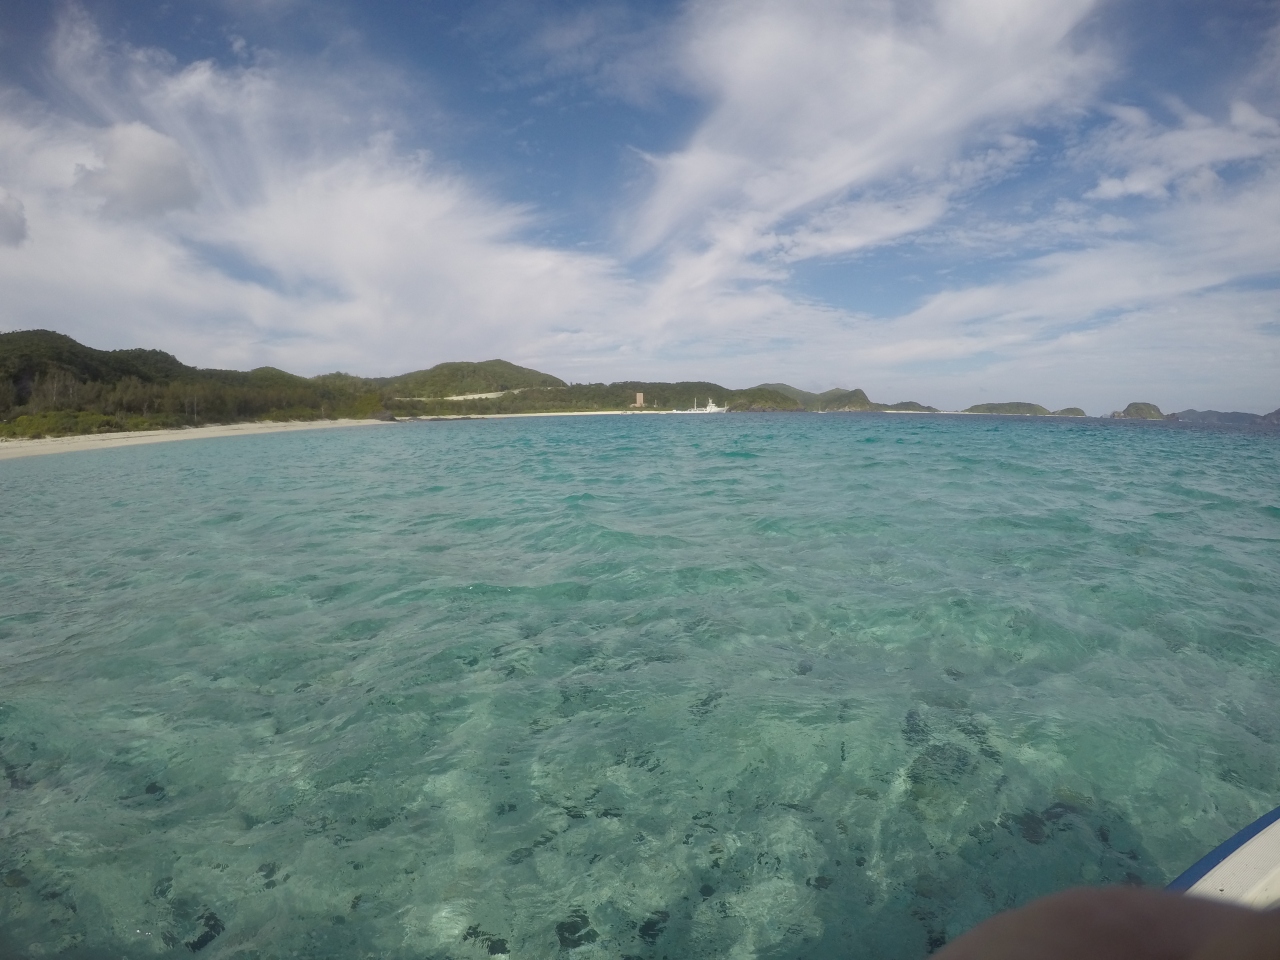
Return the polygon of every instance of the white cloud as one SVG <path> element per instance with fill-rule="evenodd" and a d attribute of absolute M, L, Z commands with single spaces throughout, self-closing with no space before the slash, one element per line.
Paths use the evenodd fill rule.
<path fill-rule="evenodd" d="M 844 254 L 877 246 L 902 236 L 922 230 L 936 223 L 946 211 L 947 199 L 944 190 L 935 190 L 915 196 L 905 196 L 887 200 L 860 199 L 831 205 L 806 218 L 803 224 L 778 237 L 775 245 L 782 260 L 793 261 Z"/>
<path fill-rule="evenodd" d="M 1280 237 L 1272 227 L 1280 218 L 1280 168 L 1279 164 L 1241 186 L 1206 197 L 1188 197 L 1158 209 L 1125 238 L 1094 237 L 1084 248 L 1054 252 L 1026 262 L 1021 275 L 982 285 L 962 286 L 935 294 L 897 322 L 912 334 L 884 340 L 869 349 L 869 358 L 878 365 L 896 367 L 921 384 L 928 381 L 958 404 L 964 389 L 943 386 L 949 378 L 962 388 L 976 380 L 963 362 L 982 359 L 983 376 L 993 382 L 1051 394 L 1046 403 L 1120 407 L 1135 399 L 1150 399 L 1167 407 L 1234 405 L 1248 410 L 1279 405 L 1274 372 L 1280 368 L 1280 337 L 1274 288 L 1255 289 L 1253 281 L 1267 279 L 1280 263 Z M 913 365 L 929 372 L 927 378 L 910 376 Z M 959 376 L 945 373 L 947 364 L 959 365 Z"/>
<path fill-rule="evenodd" d="M 1280 21 L 1276 21 L 1268 32 L 1263 46 L 1241 88 L 1242 97 L 1268 114 L 1280 113 Z"/>
<path fill-rule="evenodd" d="M 242 366 L 270 362 L 306 373 L 342 366 L 377 374 L 466 357 L 545 361 L 541 346 L 564 342 L 624 295 L 627 287 L 607 260 L 529 244 L 520 238 L 533 224 L 532 211 L 488 198 L 457 174 L 444 171 L 426 154 L 399 151 L 391 134 L 378 133 L 376 114 L 353 143 L 348 111 L 354 100 L 378 95 L 347 77 L 327 85 L 282 63 L 225 69 L 203 61 L 183 68 L 157 52 L 110 47 L 81 14 L 73 13 L 59 34 L 53 58 L 61 83 L 107 123 L 103 126 L 72 120 L 32 104 L 0 103 L 0 174 L 16 178 L 36 230 L 21 250 L 0 259 L 0 325 L 56 327 L 100 346 L 160 345 L 196 363 Z"/>
<path fill-rule="evenodd" d="M 92 168 L 78 167 L 77 183 L 83 190 L 104 199 L 103 212 L 113 216 L 149 216 L 195 205 L 199 195 L 189 158 L 176 141 L 141 123 L 135 122 L 111 126 L 100 138 L 101 165 Z"/>
<path fill-rule="evenodd" d="M 769 234 L 790 217 L 808 230 L 808 220 L 867 188 L 892 183 L 912 193 L 930 184 L 938 197 L 964 184 L 953 180 L 950 165 L 966 147 L 1089 95 L 1104 68 L 1098 56 L 1073 48 L 1068 34 L 1094 6 L 1092 0 L 951 0 L 913 5 L 885 3 L 849 4 L 829 0 L 720 2 L 708 0 L 691 8 L 684 66 L 712 102 L 712 111 L 684 149 L 652 160 L 656 181 L 629 239 L 641 252 L 675 240 L 692 247 L 726 245 L 737 256 L 753 256 L 770 248 Z M 856 251 L 860 239 L 851 233 L 849 247 L 824 246 L 823 253 Z M 965 179 L 981 178 L 981 171 L 968 169 Z M 968 154 L 977 163 L 985 151 Z"/>
<path fill-rule="evenodd" d="M 1176 120 L 1162 125 L 1150 111 L 1111 107 L 1102 128 L 1076 138 L 1109 65 L 1071 33 L 1093 8 L 1090 0 L 974 0 L 864 3 L 695 0 L 675 23 L 652 31 L 665 48 L 628 62 L 680 66 L 680 82 L 705 100 L 706 114 L 681 149 L 652 159 L 650 188 L 618 211 L 618 251 L 588 254 L 530 240 L 545 223 L 544 212 L 503 201 L 462 171 L 397 141 L 401 78 L 378 68 L 328 72 L 255 49 L 239 67 L 177 63 L 166 54 L 105 43 L 82 13 L 69 13 L 50 57 L 68 112 L 0 92 L 0 176 L 31 234 L 17 246 L 0 244 L 0 327 L 52 327 L 100 346 L 159 345 L 196 364 L 389 374 L 445 360 L 501 356 L 577 380 L 710 378 L 738 386 L 779 378 L 807 388 L 863 386 L 877 399 L 914 399 L 949 407 L 1014 398 L 1104 412 L 1138 398 L 1173 406 L 1274 408 L 1278 343 L 1273 277 L 1280 262 L 1280 132 L 1254 75 L 1217 119 L 1172 104 Z M 921 276 L 886 275 L 902 308 L 873 315 L 858 302 L 797 292 L 804 261 L 869 263 L 888 247 L 933 259 Z M 624 97 L 599 52 L 635 46 L 609 37 L 612 13 L 562 23 L 535 38 L 553 72 L 577 70 Z M 1029 191 L 1030 202 L 984 205 L 985 192 L 1011 179 Z M 1041 122 L 1079 145 L 1045 160 Z M 1035 164 L 1056 163 L 1052 188 L 1024 175 Z M 635 74 L 637 101 L 658 87 Z"/>
<path fill-rule="evenodd" d="M 1219 182 L 1215 171 L 1228 164 L 1257 159 L 1280 152 L 1280 124 L 1242 100 L 1231 104 L 1229 123 L 1217 124 L 1202 115 L 1183 109 L 1181 126 L 1173 129 L 1159 127 L 1146 112 L 1133 107 L 1111 109 L 1115 121 L 1081 157 L 1123 171 L 1116 175 L 1104 175 L 1086 198 L 1110 200 L 1132 195 L 1156 199 L 1166 198 L 1173 188 L 1200 194 Z"/>
<path fill-rule="evenodd" d="M 1274 296 L 1235 289 L 1233 285 L 1264 283 L 1280 264 L 1274 225 L 1277 124 L 1241 98 L 1218 123 L 1171 101 L 1178 123 L 1167 128 L 1135 108 L 1111 108 L 1112 123 L 1068 157 L 1076 168 L 1103 170 L 1095 188 L 1077 201 L 1063 197 L 1048 215 L 1011 209 L 1003 221 L 976 216 L 977 228 L 957 225 L 955 213 L 993 183 L 1019 170 L 1040 148 L 1020 130 L 1048 119 L 1070 130 L 1112 68 L 1095 52 L 1073 43 L 1072 29 L 1091 11 L 1088 2 L 913 4 L 778 3 L 762 0 L 730 4 L 708 1 L 690 8 L 684 62 L 710 101 L 709 114 L 681 151 L 651 159 L 655 185 L 628 226 L 632 249 L 658 255 L 666 268 L 649 292 L 653 316 L 670 318 L 651 338 L 698 355 L 718 353 L 747 379 L 793 376 L 812 387 L 861 384 L 886 397 L 905 393 L 946 406 L 973 403 L 986 384 L 1018 385 L 1047 404 L 1125 405 L 1139 385 L 1176 405 L 1175 389 L 1195 383 L 1202 406 L 1214 403 L 1211 378 L 1189 375 L 1202 357 L 1232 358 L 1235 373 L 1217 363 L 1219 396 L 1273 408 L 1276 349 Z M 961 245 L 1003 257 L 995 280 L 922 284 L 920 307 L 875 320 L 790 294 L 791 265 L 806 259 L 847 257 L 912 240 L 962 265 Z M 1162 208 L 1114 216 L 1101 201 L 1132 195 L 1164 199 Z"/>
<path fill-rule="evenodd" d="M 24 206 L 19 198 L 12 195 L 0 188 L 0 245 L 17 247 L 27 238 L 28 232 Z"/>
<path fill-rule="evenodd" d="M 1072 42 L 1072 31 L 1093 9 L 1093 0 L 923 2 L 918 4 L 704 0 L 689 7 L 680 48 L 684 73 L 709 102 L 709 113 L 681 150 L 650 158 L 653 187 L 622 225 L 623 242 L 634 253 L 659 257 L 665 268 L 649 291 L 648 316 L 668 318 L 663 335 L 678 343 L 693 322 L 741 369 L 793 366 L 810 382 L 818 375 L 846 380 L 851 367 L 867 370 L 857 358 L 872 328 L 847 311 L 787 295 L 790 270 L 802 260 L 847 258 L 916 236 L 939 226 L 960 200 L 1025 164 L 1037 145 L 1016 131 L 1030 123 L 1061 119 L 1086 101 L 1110 68 L 1101 56 Z"/>
<path fill-rule="evenodd" d="M 507 3 L 477 6 L 467 14 L 464 30 L 472 44 L 491 50 L 505 38 L 520 37 L 509 60 L 486 57 L 503 87 L 546 87 L 532 99 L 540 108 L 602 97 L 653 106 L 658 94 L 682 83 L 674 55 L 670 22 L 645 5 L 623 0 L 600 0 L 595 3 L 562 9 L 550 4 Z"/>

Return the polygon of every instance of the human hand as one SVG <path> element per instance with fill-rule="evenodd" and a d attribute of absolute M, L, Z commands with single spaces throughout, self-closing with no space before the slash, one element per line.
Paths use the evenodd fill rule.
<path fill-rule="evenodd" d="M 1266 913 L 1182 894 L 1123 887 L 1111 888 L 1078 888 L 1037 900 L 1027 906 L 998 915 L 971 930 L 936 955 L 936 960 L 1280 960 L 1280 909 Z"/>

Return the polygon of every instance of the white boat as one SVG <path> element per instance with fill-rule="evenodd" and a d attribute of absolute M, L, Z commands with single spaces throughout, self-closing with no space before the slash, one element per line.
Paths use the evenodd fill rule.
<path fill-rule="evenodd" d="M 687 412 L 704 413 L 725 413 L 728 407 L 723 407 L 717 406 L 712 398 L 708 398 L 706 407 L 699 407 L 697 398 L 695 398 L 693 410 Z"/>
<path fill-rule="evenodd" d="M 1243 829 L 1192 866 L 1170 884 L 1168 889 L 1195 896 L 1224 901 L 1263 910 L 1280 906 L 1280 807 Z"/>

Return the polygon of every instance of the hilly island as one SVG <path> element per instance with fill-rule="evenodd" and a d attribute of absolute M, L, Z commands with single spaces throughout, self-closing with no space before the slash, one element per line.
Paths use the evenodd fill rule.
<path fill-rule="evenodd" d="M 190 367 L 170 354 L 154 349 L 97 350 L 55 331 L 33 330 L 0 333 L 0 437 L 9 439 L 150 430 L 245 422 L 400 418 L 639 411 L 654 412 L 688 410 L 711 401 L 733 413 L 783 411 L 937 413 L 939 409 L 913 401 L 874 403 L 862 389 L 835 389 L 816 394 L 781 383 L 767 383 L 736 391 L 711 382 L 660 382 L 568 383 L 551 375 L 503 361 L 449 362 L 392 377 L 369 378 L 338 372 L 306 378 L 270 366 L 243 371 Z M 1268 415 L 1191 410 L 1166 417 L 1151 403 L 1134 403 L 1111 416 L 1133 419 L 1180 419 L 1216 423 L 1280 423 L 1280 410 Z M 1054 411 L 1033 403 L 981 403 L 960 413 L 1038 416 L 1086 416 L 1078 406 Z"/>

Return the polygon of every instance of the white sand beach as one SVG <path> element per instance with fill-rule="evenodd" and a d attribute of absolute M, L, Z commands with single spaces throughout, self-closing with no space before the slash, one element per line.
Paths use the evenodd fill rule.
<path fill-rule="evenodd" d="M 455 414 L 399 418 L 408 421 L 421 421 L 499 419 L 548 417 L 561 417 L 653 415 L 660 415 L 690 413 L 694 411 L 674 410 L 629 409 L 623 410 L 554 411 L 546 412 L 483 414 Z"/>
<path fill-rule="evenodd" d="M 336 420 L 274 422 L 252 422 L 177 429 L 99 434 L 37 439 L 0 440 L 0 460 L 39 455 L 102 449 L 181 440 L 204 439 L 229 436 L 361 426 L 384 425 L 384 421 L 369 419 L 341 419 Z"/>
<path fill-rule="evenodd" d="M 254 422 L 175 429 L 99 434 L 37 439 L 0 439 L 0 460 L 39 455 L 102 449 L 181 440 L 204 439 L 231 436 L 361 426 L 385 425 L 394 422 L 507 419 L 518 418 L 680 414 L 694 412 L 675 410 L 602 410 L 525 413 L 455 415 L 403 417 L 395 421 L 384 421 L 373 419 L 347 419 L 314 421 Z"/>

